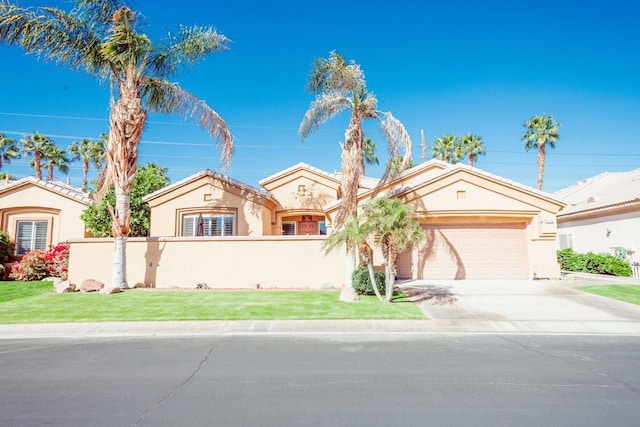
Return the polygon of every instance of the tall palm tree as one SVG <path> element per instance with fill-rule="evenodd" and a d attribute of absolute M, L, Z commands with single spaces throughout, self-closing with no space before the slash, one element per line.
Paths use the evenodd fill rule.
<path fill-rule="evenodd" d="M 464 153 L 468 160 L 468 164 L 472 167 L 474 166 L 474 162 L 477 161 L 479 155 L 485 155 L 486 153 L 484 143 L 481 136 L 476 135 L 472 134 L 468 134 L 463 136 L 460 140 L 461 149 Z"/>
<path fill-rule="evenodd" d="M 42 162 L 46 152 L 54 145 L 54 141 L 50 138 L 37 132 L 30 135 L 25 135 L 19 142 L 23 154 L 27 156 L 34 155 L 30 165 L 35 169 L 36 178 L 40 180 L 42 179 Z"/>
<path fill-rule="evenodd" d="M 365 141 L 362 126 L 364 120 L 377 120 L 380 124 L 382 133 L 387 141 L 391 157 L 401 157 L 401 151 L 404 152 L 404 163 L 409 164 L 411 160 L 411 140 L 402 123 L 389 112 L 382 112 L 377 109 L 377 98 L 367 90 L 364 74 L 359 65 L 352 61 L 348 62 L 334 50 L 327 58 L 319 58 L 315 60 L 307 86 L 310 92 L 316 94 L 299 127 L 299 135 L 303 141 L 323 124 L 345 110 L 350 112 L 350 119 L 342 146 L 341 179 L 341 204 L 335 219 L 334 230 L 340 229 L 348 218 L 357 216 L 357 196 L 362 172 L 361 163 L 364 156 Z M 350 274 L 355 270 L 355 258 L 352 248 L 347 247 L 347 268 L 345 288 L 340 298 L 344 300 L 355 300 Z M 389 172 L 388 168 L 385 174 L 385 179 Z"/>
<path fill-rule="evenodd" d="M 420 243 L 425 237 L 424 231 L 418 222 L 413 217 L 413 212 L 410 206 L 395 198 L 379 198 L 372 200 L 365 204 L 363 209 L 367 226 L 371 228 L 371 232 L 375 237 L 375 241 L 379 246 L 385 259 L 386 294 L 385 298 L 386 302 L 391 302 L 393 292 L 398 254 Z"/>
<path fill-rule="evenodd" d="M 82 190 L 86 192 L 88 188 L 88 182 L 87 180 L 90 164 L 93 164 L 96 169 L 100 170 L 105 154 L 105 145 L 103 141 L 95 141 L 87 139 L 73 142 L 67 149 L 67 152 L 71 155 L 73 161 L 81 160 L 83 164 L 83 173 Z"/>
<path fill-rule="evenodd" d="M 546 156 L 546 145 L 550 146 L 551 148 L 555 148 L 555 144 L 559 138 L 559 134 L 558 129 L 560 124 L 554 120 L 551 115 L 540 114 L 532 117 L 522 125 L 527 129 L 521 138 L 525 143 L 525 147 L 526 151 L 536 147 L 538 148 L 538 190 L 542 190 L 544 176 L 544 172 Z"/>
<path fill-rule="evenodd" d="M 61 172 L 68 175 L 70 159 L 67 156 L 66 152 L 62 148 L 57 145 L 53 144 L 53 145 L 48 146 L 43 155 L 48 172 L 47 181 L 54 181 L 54 168 L 57 168 Z"/>
<path fill-rule="evenodd" d="M 434 158 L 441 160 L 447 163 L 456 163 L 459 159 L 460 155 L 459 148 L 459 138 L 451 134 L 447 134 L 435 140 L 430 150 Z"/>
<path fill-rule="evenodd" d="M 126 239 L 130 231 L 130 193 L 136 173 L 139 144 L 149 111 L 166 114 L 179 114 L 186 118 L 192 117 L 215 138 L 221 150 L 221 162 L 223 169 L 228 166 L 233 152 L 233 138 L 222 117 L 203 101 L 169 80 L 182 68 L 191 67 L 208 54 L 227 49 L 228 39 L 210 27 L 183 27 L 160 43 L 154 44 L 141 30 L 140 15 L 125 5 L 127 0 L 76 0 L 73 9 L 68 11 L 50 7 L 24 8 L 3 0 L 0 4 L 0 39 L 10 45 L 20 45 L 26 52 L 65 64 L 71 69 L 84 71 L 100 80 L 108 81 L 111 89 L 110 126 L 107 148 L 105 178 L 100 194 L 105 194 L 112 184 L 116 187 L 116 205 L 112 215 L 115 245 L 112 284 L 107 290 L 117 287 L 126 288 Z"/>
<path fill-rule="evenodd" d="M 379 121 L 383 135 L 387 141 L 392 157 L 399 157 L 402 151 L 407 165 L 411 159 L 411 140 L 402 123 L 389 112 L 382 112 L 377 109 L 377 100 L 374 94 L 367 90 L 364 75 L 359 65 L 352 61 L 348 62 L 334 50 L 327 58 L 316 58 L 307 86 L 310 92 L 316 94 L 316 99 L 312 102 L 299 127 L 299 135 L 303 141 L 323 124 L 346 109 L 351 115 L 349 125 L 345 132 L 345 139 L 342 145 L 342 198 L 340 211 L 337 216 L 337 224 L 341 225 L 348 218 L 356 215 L 357 197 L 361 174 L 360 163 L 365 154 L 365 141 L 362 126 L 364 120 L 374 119 Z"/>
<path fill-rule="evenodd" d="M 1 132 L 0 135 L 0 171 L 3 165 L 3 161 L 10 163 L 12 158 L 19 157 L 20 151 L 16 143 L 15 139 L 5 137 Z"/>

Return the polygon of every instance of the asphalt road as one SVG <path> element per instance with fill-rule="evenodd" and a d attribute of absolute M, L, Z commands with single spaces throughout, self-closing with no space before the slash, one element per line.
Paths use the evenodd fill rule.
<path fill-rule="evenodd" d="M 0 340 L 0 426 L 5 426 L 307 426 L 411 426 L 438 425 L 510 426 L 515 425 L 556 426 L 637 426 L 640 422 L 640 337 L 485 335 L 364 335 L 335 334 L 319 336 L 233 336 L 173 338 Z"/>

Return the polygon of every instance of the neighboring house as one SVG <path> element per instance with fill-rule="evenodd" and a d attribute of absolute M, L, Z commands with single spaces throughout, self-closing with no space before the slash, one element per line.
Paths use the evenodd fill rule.
<path fill-rule="evenodd" d="M 555 256 L 556 214 L 564 204 L 545 193 L 461 164 L 453 165 L 437 160 L 431 160 L 406 171 L 390 182 L 380 186 L 378 179 L 364 178 L 359 195 L 360 204 L 373 197 L 392 194 L 411 204 L 427 235 L 427 240 L 421 247 L 400 257 L 398 271 L 399 278 L 472 279 L 516 278 L 521 279 L 559 277 L 559 269 Z M 259 181 L 263 189 L 255 188 L 209 170 L 203 171 L 149 195 L 143 198 L 151 207 L 151 235 L 159 237 L 196 237 L 199 221 L 201 233 L 206 236 L 243 236 L 320 235 L 329 233 L 340 203 L 340 177 L 301 163 Z"/>
<path fill-rule="evenodd" d="M 554 196 L 568 204 L 558 215 L 558 247 L 561 249 L 569 247 L 580 253 L 592 252 L 609 254 L 623 257 L 632 262 L 640 262 L 640 168 L 627 172 L 605 173 L 585 179 L 555 193 Z"/>
<path fill-rule="evenodd" d="M 27 177 L 17 181 L 0 183 L 0 229 L 6 231 L 16 243 L 16 256 L 21 256 L 34 249 L 46 250 L 50 246 L 62 241 L 72 238 L 85 238 L 85 227 L 80 215 L 90 202 L 89 195 L 80 190 L 60 182 L 50 182 L 37 179 L 33 177 Z"/>

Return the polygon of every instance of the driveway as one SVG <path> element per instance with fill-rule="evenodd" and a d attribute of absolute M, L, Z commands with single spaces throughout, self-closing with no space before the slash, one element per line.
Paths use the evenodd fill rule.
<path fill-rule="evenodd" d="M 402 282 L 400 286 L 419 306 L 428 317 L 435 320 L 458 322 L 462 324 L 473 322 L 485 325 L 480 329 L 521 330 L 529 328 L 534 331 L 565 332 L 573 330 L 586 332 L 608 330 L 613 333 L 637 332 L 640 325 L 640 306 L 609 299 L 578 291 L 571 287 L 579 283 L 574 281 L 478 280 L 447 281 L 443 280 L 416 280 Z M 496 328 L 487 328 L 487 324 L 495 324 Z"/>

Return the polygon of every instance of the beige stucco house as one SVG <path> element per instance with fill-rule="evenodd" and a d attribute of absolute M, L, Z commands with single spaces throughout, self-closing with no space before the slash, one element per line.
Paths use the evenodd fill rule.
<path fill-rule="evenodd" d="M 640 262 L 640 168 L 627 172 L 605 173 L 585 179 L 555 193 L 554 196 L 568 204 L 558 214 L 558 247 L 562 249 L 569 247 L 580 253 L 593 252 L 624 256 L 631 262 Z"/>
<path fill-rule="evenodd" d="M 407 171 L 384 185 L 371 178 L 364 179 L 359 194 L 359 204 L 380 196 L 399 197 L 412 206 L 427 235 L 427 240 L 421 247 L 401 255 L 398 268 L 398 278 L 456 279 L 533 278 L 559 277 L 559 270 L 555 254 L 556 214 L 564 204 L 546 193 L 464 165 L 452 165 L 436 160 L 431 160 Z M 165 243 L 161 246 L 165 252 L 189 239 L 197 239 L 199 254 L 176 252 L 173 257 L 189 259 L 215 249 L 215 258 L 221 266 L 215 270 L 228 269 L 227 280 L 234 281 L 236 287 L 259 280 L 258 276 L 240 279 L 246 272 L 237 262 L 245 254 L 253 254 L 252 267 L 260 270 L 283 269 L 292 278 L 287 284 L 303 281 L 308 273 L 326 259 L 321 250 L 322 236 L 332 231 L 332 223 L 339 206 L 340 175 L 325 172 L 302 162 L 259 181 L 262 188 L 256 188 L 209 170 L 202 171 L 145 197 L 151 208 L 151 235 Z M 332 283 L 341 280 L 344 259 L 337 257 L 338 265 L 324 265 L 314 283 Z M 289 240 L 292 236 L 309 236 L 305 244 L 315 245 L 302 255 Z M 225 255 L 233 247 L 244 248 L 226 261 Z M 156 286 L 160 283 L 160 273 L 150 274 Z M 380 267 L 383 259 L 378 256 L 375 263 Z M 144 276 L 150 278 L 148 264 Z M 223 276 L 218 274 L 214 280 L 220 282 Z M 203 238 L 211 243 L 203 246 Z M 252 248 L 262 247 L 257 253 Z"/>
<path fill-rule="evenodd" d="M 13 182 L 3 182 L 0 186 L 0 229 L 6 231 L 16 243 L 16 255 L 20 256 L 34 249 L 46 250 L 51 245 L 73 238 L 85 238 L 85 227 L 80 215 L 90 202 L 89 195 L 80 190 L 60 182 L 50 182 L 37 179 L 33 177 L 27 177 Z"/>

